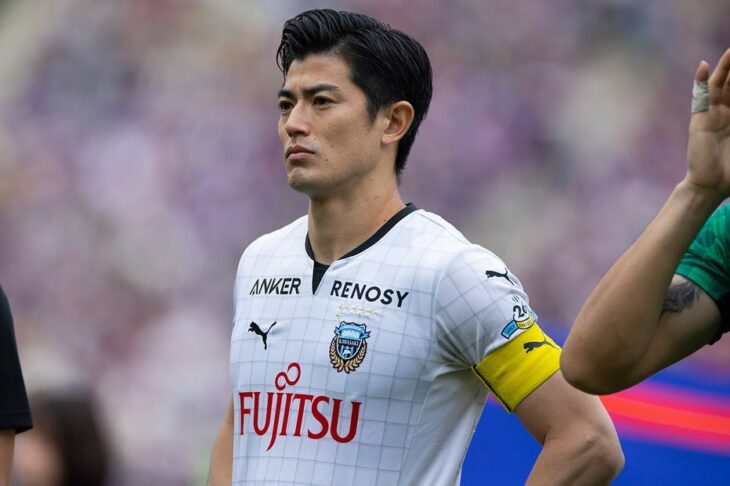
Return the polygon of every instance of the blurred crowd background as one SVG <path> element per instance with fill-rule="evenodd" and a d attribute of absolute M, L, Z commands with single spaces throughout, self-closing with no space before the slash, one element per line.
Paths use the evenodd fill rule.
<path fill-rule="evenodd" d="M 276 93 L 283 80 L 273 60 L 283 22 L 301 11 L 323 5 L 375 15 L 420 40 L 430 54 L 435 75 L 433 103 L 407 164 L 401 188 L 406 200 L 446 217 L 471 239 L 500 255 L 521 279 L 539 316 L 568 326 L 599 278 L 642 230 L 683 175 L 692 78 L 700 59 L 714 64 L 730 41 L 730 2 L 718 0 L 552 0 L 422 0 L 262 1 L 240 0 L 0 0 L 0 280 L 11 301 L 28 390 L 81 390 L 92 395 L 111 446 L 114 484 L 196 485 L 204 481 L 213 440 L 229 399 L 228 353 L 234 273 L 243 248 L 259 235 L 277 228 L 306 212 L 307 200 L 287 187 L 276 129 Z M 690 361 L 730 382 L 730 339 L 724 339 Z"/>

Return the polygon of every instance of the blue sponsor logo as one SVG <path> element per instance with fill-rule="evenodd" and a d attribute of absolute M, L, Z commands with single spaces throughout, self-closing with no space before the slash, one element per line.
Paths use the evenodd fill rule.
<path fill-rule="evenodd" d="M 517 331 L 518 327 L 515 321 L 511 321 L 505 326 L 501 332 L 501 335 L 506 339 L 508 339 Z"/>

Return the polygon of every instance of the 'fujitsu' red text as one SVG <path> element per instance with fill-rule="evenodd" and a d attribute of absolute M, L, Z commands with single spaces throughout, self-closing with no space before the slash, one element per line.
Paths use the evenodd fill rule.
<path fill-rule="evenodd" d="M 357 433 L 359 414 L 362 402 L 352 401 L 349 427 L 347 433 L 341 436 L 339 428 L 343 406 L 342 400 L 322 395 L 282 392 L 286 387 L 295 385 L 301 377 L 301 366 L 297 363 L 291 363 L 287 368 L 286 372 L 282 371 L 276 375 L 274 384 L 278 392 L 239 392 L 240 414 L 240 435 L 246 435 L 246 416 L 250 415 L 254 434 L 261 436 L 270 435 L 270 440 L 266 451 L 270 450 L 278 436 L 289 436 L 300 437 L 305 434 L 309 439 L 320 440 L 329 434 L 337 443 L 347 443 L 353 440 Z M 303 431 L 304 417 L 308 410 L 318 425 Z M 294 406 L 296 417 L 292 416 L 292 406 Z M 293 431 L 289 430 L 293 423 Z"/>

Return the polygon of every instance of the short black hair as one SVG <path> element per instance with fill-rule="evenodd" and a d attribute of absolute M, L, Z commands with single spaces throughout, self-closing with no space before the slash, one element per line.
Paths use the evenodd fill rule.
<path fill-rule="evenodd" d="M 420 124 L 428 110 L 432 94 L 432 70 L 426 51 L 416 40 L 375 18 L 362 14 L 324 9 L 306 11 L 285 22 L 282 33 L 282 39 L 277 51 L 277 63 L 285 78 L 293 61 L 303 59 L 311 54 L 329 53 L 340 56 L 350 65 L 351 79 L 365 94 L 370 117 L 373 121 L 379 110 L 391 103 L 403 100 L 408 101 L 414 108 L 414 119 L 408 131 L 399 142 L 395 163 L 395 172 L 399 176 L 403 169 Z"/>

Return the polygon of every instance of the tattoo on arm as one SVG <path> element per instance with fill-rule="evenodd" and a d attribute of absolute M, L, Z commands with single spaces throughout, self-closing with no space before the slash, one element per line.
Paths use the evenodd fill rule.
<path fill-rule="evenodd" d="M 688 308 L 691 308 L 693 304 L 699 297 L 699 290 L 697 286 L 689 280 L 676 283 L 672 283 L 668 291 L 662 306 L 661 315 L 668 313 L 679 313 Z"/>

